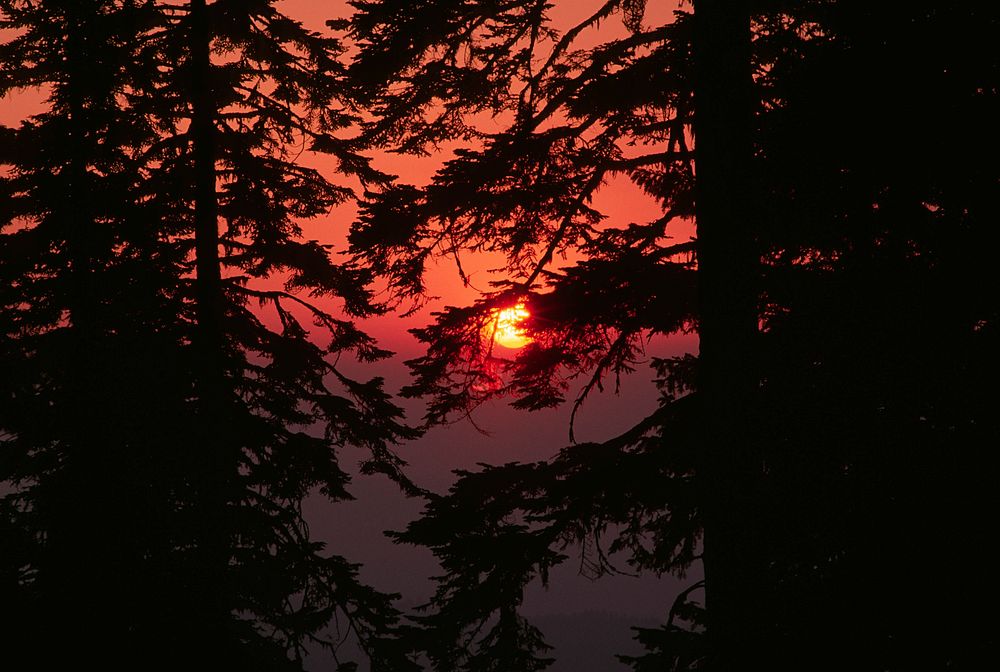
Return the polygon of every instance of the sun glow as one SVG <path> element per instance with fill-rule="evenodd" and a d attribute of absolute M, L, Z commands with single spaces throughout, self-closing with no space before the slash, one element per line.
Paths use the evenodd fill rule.
<path fill-rule="evenodd" d="M 497 311 L 496 316 L 488 327 L 496 344 L 511 349 L 518 349 L 528 344 L 532 341 L 521 325 L 530 315 L 523 303 L 519 303 L 515 306 Z"/>

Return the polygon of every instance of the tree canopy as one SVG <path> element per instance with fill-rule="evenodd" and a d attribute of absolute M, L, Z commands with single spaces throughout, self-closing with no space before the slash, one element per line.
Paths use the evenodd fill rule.
<path fill-rule="evenodd" d="M 393 599 L 358 582 L 357 567 L 311 538 L 300 506 L 315 490 L 332 500 L 347 499 L 349 477 L 338 463 L 337 449 L 350 444 L 370 450 L 363 470 L 384 472 L 403 482 L 391 444 L 413 435 L 377 378 L 354 380 L 335 363 L 342 354 L 367 363 L 387 356 L 351 319 L 376 313 L 363 269 L 334 261 L 329 246 L 303 238 L 300 221 L 322 215 L 351 192 L 296 160 L 302 146 L 336 156 L 343 173 L 378 178 L 336 133 L 351 122 L 340 101 L 344 90 L 338 41 L 307 30 L 266 2 L 169 3 L 137 0 L 90 0 L 84 3 L 3 3 L 2 94 L 40 86 L 47 94 L 44 111 L 3 132 L 3 314 L 3 455 L 4 509 L 18 522 L 16 552 L 6 565 L 4 588 L 25 610 L 14 615 L 26 652 L 42 644 L 39 624 L 65 620 L 71 646 L 39 654 L 111 662 L 162 651 L 162 665 L 236 665 L 255 669 L 300 668 L 306 646 L 333 646 L 352 631 L 377 669 L 405 670 L 407 663 L 393 643 Z M 324 297 L 342 306 L 339 316 L 316 305 Z M 338 618 L 348 629 L 330 634 Z"/>
<path fill-rule="evenodd" d="M 303 670 L 307 650 L 355 637 L 375 670 L 497 671 L 547 669 L 555 654 L 521 609 L 525 588 L 576 554 L 587 577 L 631 569 L 692 578 L 657 628 L 636 629 L 645 654 L 621 658 L 635 669 L 978 669 L 994 638 L 977 608 L 996 593 L 988 542 L 999 427 L 995 411 L 1000 303 L 993 274 L 993 230 L 999 218 L 1000 9 L 979 3 L 919 0 L 902 6 L 856 0 L 699 0 L 667 6 L 642 0 L 597 0 L 568 23 L 548 0 L 351 0 L 352 14 L 312 32 L 269 0 L 0 0 L 0 97 L 40 90 L 43 110 L 0 132 L 0 593 L 13 656 L 32 654 L 43 667 L 82 661 L 113 667 L 154 655 L 156 666 Z M 501 398 L 526 412 L 569 403 L 574 419 L 591 395 L 648 364 L 661 392 L 654 412 L 607 442 L 570 442 L 553 459 L 460 472 L 448 493 L 426 493 L 407 479 L 394 445 Z M 393 538 L 432 549 L 443 569 L 429 604 L 405 623 L 390 596 L 361 583 L 356 566 L 311 537 L 302 509 L 306 497 L 348 500 L 350 479 L 338 456 L 347 445 L 367 451 L 361 472 L 387 474 L 406 494 L 426 496 L 425 514 Z M 457 282 L 480 291 L 470 305 L 446 306 L 413 333 L 425 346 L 401 395 L 426 401 L 422 428 L 409 426 L 379 377 L 353 378 L 340 360 L 372 364 L 389 356 L 355 320 L 427 304 L 426 272 L 435 258 L 455 263 Z M 304 235 L 302 224 L 357 196 L 361 205 L 344 251 Z M 375 169 L 372 155 L 385 151 L 443 158 L 427 184 L 411 184 Z M 656 216 L 614 215 L 601 204 L 607 188 L 625 185 L 657 206 Z M 530 342 L 514 354 L 495 345 L 500 310 L 520 307 Z M 699 356 L 650 357 L 650 343 L 681 333 L 699 334 Z M 469 254 L 490 258 L 500 267 L 487 286 L 465 271 Z M 331 156 L 337 176 L 310 167 L 305 152 Z"/>
<path fill-rule="evenodd" d="M 982 402 L 992 397 L 997 296 L 986 276 L 998 175 L 989 158 L 996 145 L 996 55 L 986 52 L 998 29 L 995 11 L 959 3 L 912 3 L 905 8 L 856 2 L 763 2 L 747 4 L 748 53 L 730 66 L 747 72 L 747 144 L 701 136 L 723 103 L 706 103 L 706 60 L 742 57 L 734 44 L 706 54 L 699 44 L 699 15 L 730 19 L 698 4 L 653 22 L 645 3 L 608 1 L 574 27 L 557 31 L 545 2 L 359 2 L 351 28 L 360 46 L 350 70 L 364 85 L 374 117 L 366 126 L 371 142 L 411 153 L 453 150 L 429 184 L 371 190 L 352 235 L 353 249 L 405 297 L 420 297 L 427 260 L 485 250 L 507 259 L 493 287 L 471 306 L 448 307 L 416 335 L 427 344 L 426 354 L 412 361 L 415 383 L 403 393 L 430 397 L 428 423 L 459 417 L 487 399 L 511 394 L 514 405 L 529 409 L 562 403 L 574 379 L 578 403 L 606 379 L 637 368 L 647 338 L 707 326 L 708 314 L 730 311 L 748 296 L 756 323 L 734 360 L 729 337 L 699 360 L 654 361 L 664 392 L 660 410 L 624 436 L 601 445 L 568 446 L 551 462 L 493 467 L 467 474 L 400 538 L 433 548 L 448 570 L 426 623 L 455 646 L 436 669 L 484 669 L 481 656 L 494 657 L 504 615 L 520 603 L 519 587 L 546 572 L 572 542 L 583 546 L 603 535 L 638 568 L 682 573 L 712 548 L 701 543 L 729 517 L 740 521 L 723 563 L 750 563 L 753 589 L 740 589 L 743 644 L 755 648 L 722 661 L 779 666 L 904 668 L 918 657 L 943 665 L 968 666 L 989 639 L 981 628 L 944 614 L 966 613 L 974 599 L 962 580 L 939 576 L 926 591 L 920 578 L 979 542 L 989 508 L 982 473 L 990 473 L 998 426 Z M 723 256 L 709 272 L 702 230 L 710 210 L 736 193 L 698 189 L 698 163 L 715 151 L 743 153 L 734 225 L 715 240 L 753 258 L 747 272 L 734 273 Z M 705 645 L 691 636 L 704 622 L 683 594 L 663 629 L 638 633 L 650 654 L 630 661 L 639 670 L 704 664 Z M 723 401 L 743 405 L 727 482 L 742 493 L 706 523 L 722 492 L 705 424 L 730 422 L 704 386 L 711 380 L 751 375 L 749 392 Z M 655 221 L 609 221 L 594 206 L 595 192 L 613 176 L 626 177 L 663 205 Z M 524 303 L 532 342 L 511 359 L 500 358 L 484 329 L 498 306 Z M 581 36 L 620 13 L 629 33 L 592 45 Z M 545 663 L 538 633 L 505 640 Z M 698 244 L 666 237 L 681 221 L 697 218 Z M 968 568 L 977 583 L 990 583 L 982 556 Z M 500 552 L 514 534 L 517 561 Z M 463 530 L 452 541 L 442 531 Z"/>

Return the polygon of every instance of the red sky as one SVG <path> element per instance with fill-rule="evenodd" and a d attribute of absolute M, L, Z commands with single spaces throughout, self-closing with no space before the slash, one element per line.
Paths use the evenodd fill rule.
<path fill-rule="evenodd" d="M 532 413 L 517 412 L 497 401 L 476 414 L 477 423 L 491 431 L 491 436 L 482 436 L 468 422 L 436 429 L 420 440 L 401 448 L 401 453 L 411 464 L 410 475 L 422 484 L 441 490 L 448 486 L 451 469 L 472 469 L 479 462 L 497 463 L 548 458 L 567 442 L 568 407 Z M 332 540 L 348 535 L 371 534 L 362 544 L 367 576 L 383 587 L 405 592 L 436 569 L 429 554 L 418 550 L 391 548 L 376 532 L 380 529 L 400 529 L 413 516 L 413 507 L 393 494 L 391 485 L 366 479 L 355 487 L 364 491 L 359 501 L 342 507 L 344 514 L 332 516 L 316 507 L 314 529 Z M 590 582 L 576 575 L 576 562 L 571 560 L 554 574 L 552 588 L 546 592 L 538 586 L 529 592 L 525 605 L 527 613 L 544 616 L 609 612 L 631 615 L 638 619 L 661 619 L 678 587 L 674 581 L 619 577 Z M 594 398 L 579 415 L 577 429 L 578 440 L 604 440 L 627 428 L 656 407 L 656 397 L 649 370 L 642 370 L 625 381 L 619 397 L 607 392 Z M 663 214 L 660 206 L 625 179 L 616 180 L 603 187 L 593 205 L 608 215 L 608 225 L 619 226 L 635 221 L 649 221 Z M 401 355 L 382 369 L 391 383 L 405 381 L 405 371 L 396 362 L 419 353 L 419 345 L 401 329 L 425 322 L 428 310 L 404 320 L 390 316 L 369 322 L 365 327 Z M 428 288 L 442 299 L 437 305 L 471 303 L 476 293 L 462 285 L 452 261 L 442 260 L 432 270 Z M 419 160 L 382 153 L 376 165 L 410 183 L 426 183 L 448 152 Z M 311 27 L 321 29 L 326 18 L 345 14 L 337 11 L 345 2 L 318 3 L 310 0 L 284 0 L 284 9 Z M 601 2 L 593 0 L 555 0 L 551 15 L 563 27 L 590 14 Z M 596 669 L 619 669 L 610 657 L 612 649 L 582 631 L 572 645 L 592 652 Z M 650 349 L 660 356 L 696 350 L 696 338 L 688 336 L 655 341 Z M 627 34 L 616 16 L 602 24 L 598 33 L 583 37 L 587 46 Z M 347 206 L 308 232 L 320 237 L 322 228 L 340 229 L 353 216 L 353 209 Z M 677 4 L 672 0 L 649 0 L 650 21 L 666 20 Z M 463 265 L 476 282 L 497 260 L 463 258 Z M 376 520 L 362 532 L 352 522 L 358 516 Z M 691 226 L 671 232 L 683 240 L 693 233 Z M 367 508 L 373 500 L 382 506 L 374 512 Z M 552 672 L 570 669 L 557 663 Z"/>
<path fill-rule="evenodd" d="M 437 572 L 428 553 L 392 546 L 381 535 L 381 530 L 402 528 L 417 512 L 416 503 L 402 499 L 388 483 L 380 479 L 358 479 L 354 489 L 359 501 L 332 507 L 315 500 L 309 507 L 314 533 L 330 542 L 332 549 L 366 565 L 363 574 L 381 589 L 413 594 L 427 591 L 426 577 Z M 478 463 L 544 459 L 566 444 L 568 407 L 529 414 L 495 403 L 483 409 L 476 420 L 493 434 L 485 437 L 467 423 L 435 429 L 420 440 L 400 448 L 400 452 L 411 464 L 411 476 L 423 485 L 439 490 L 446 488 L 454 468 L 472 468 Z M 647 619 L 664 615 L 677 584 L 618 578 L 591 583 L 575 576 L 575 564 L 572 560 L 554 578 L 552 591 L 531 590 L 526 605 L 535 614 L 581 613 L 591 611 L 621 612 Z M 386 346 L 400 355 L 368 371 L 372 375 L 383 375 L 393 391 L 407 381 L 402 361 L 419 353 L 419 345 L 404 331 L 427 320 L 429 309 L 446 304 L 466 304 L 475 299 L 475 291 L 464 287 L 451 260 L 433 266 L 429 280 L 430 293 L 440 296 L 442 301 L 407 319 L 390 316 L 368 321 L 364 326 Z M 625 382 L 621 395 L 602 394 L 585 406 L 577 421 L 578 440 L 604 440 L 632 425 L 657 406 L 649 370 L 641 370 Z M 621 226 L 633 221 L 649 221 L 661 215 L 659 206 L 624 179 L 609 182 L 598 194 L 593 206 L 609 215 L 609 224 Z M 325 20 L 347 14 L 345 1 L 285 0 L 278 6 L 316 30 L 323 30 Z M 376 165 L 410 183 L 425 183 L 448 152 L 421 160 L 382 153 Z M 325 218 L 303 224 L 307 237 L 340 244 L 354 214 L 354 206 L 343 206 Z M 0 101 L 0 123 L 14 125 L 25 116 L 40 110 L 42 93 L 29 91 Z M 591 13 L 600 2 L 593 0 L 555 0 L 551 16 L 563 27 Z M 694 337 L 656 340 L 650 347 L 658 356 L 695 350 Z M 486 269 L 498 265 L 495 259 L 466 257 L 462 261 L 476 285 L 487 286 Z M 592 44 L 626 34 L 619 19 L 615 17 L 602 23 L 598 32 L 584 38 Z M 676 5 L 675 0 L 649 0 L 651 20 L 665 20 Z M 335 167 L 323 157 L 311 156 L 307 160 L 329 176 Z M 672 231 L 673 236 L 683 239 L 691 234 L 690 228 Z M 413 416 L 419 416 L 419 404 L 407 404 Z M 579 646 L 596 646 L 595 652 L 603 651 L 593 642 L 580 642 Z"/>
<path fill-rule="evenodd" d="M 426 322 L 430 310 L 449 304 L 464 305 L 473 302 L 478 295 L 475 289 L 463 286 L 452 258 L 432 262 L 427 280 L 429 294 L 440 297 L 440 301 L 430 305 L 428 309 L 408 318 L 389 317 L 369 322 L 366 326 L 385 346 L 410 356 L 417 353 L 415 343 L 405 330 Z M 631 222 L 651 221 L 662 215 L 662 207 L 624 177 L 611 179 L 600 189 L 591 205 L 608 216 L 607 226 L 624 226 Z M 401 181 L 413 184 L 426 184 L 443 161 L 450 157 L 454 147 L 442 147 L 440 153 L 427 157 L 404 156 L 387 152 L 375 153 L 375 166 L 398 177 Z M 313 0 L 282 0 L 278 6 L 313 30 L 325 30 L 325 20 L 350 15 L 346 0 L 319 2 Z M 340 243 L 356 212 L 352 203 L 333 211 L 329 217 L 302 224 L 306 235 L 324 242 Z M 550 13 L 554 25 L 564 29 L 587 17 L 603 4 L 604 0 L 554 0 Z M 502 274 L 489 274 L 489 270 L 504 265 L 499 257 L 466 254 L 462 256 L 462 265 L 474 286 L 487 287 L 490 280 L 502 279 Z M 608 40 L 627 36 L 627 32 L 618 16 L 612 16 L 596 29 L 582 33 L 576 45 L 580 47 L 591 47 Z M 667 22 L 678 5 L 678 0 L 648 0 L 646 23 Z M 305 159 L 329 176 L 335 176 L 336 167 L 329 157 L 313 155 Z M 693 226 L 680 222 L 669 234 L 682 241 L 693 234 Z M 687 338 L 687 347 L 692 347 L 693 339 Z"/>

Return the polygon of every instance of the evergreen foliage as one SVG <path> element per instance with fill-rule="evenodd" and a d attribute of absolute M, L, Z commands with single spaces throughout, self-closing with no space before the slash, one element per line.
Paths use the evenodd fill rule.
<path fill-rule="evenodd" d="M 157 225 L 160 210 L 141 195 L 142 153 L 156 135 L 151 122 L 136 111 L 135 100 L 158 81 L 152 64 L 133 66 L 134 40 L 151 30 L 156 14 L 148 3 L 3 3 L 4 28 L 9 31 L 0 52 L 3 94 L 34 86 L 47 91 L 46 110 L 3 133 L 2 304 L 3 472 L 5 508 L 11 515 L 21 542 L 3 550 L 10 572 L 6 589 L 23 609 L 11 613 L 11 650 L 45 657 L 75 654 L 98 659 L 109 654 L 117 634 L 135 626 L 132 641 L 122 641 L 122 655 L 134 655 L 179 613 L 174 597 L 184 579 L 168 572 L 172 550 L 188 541 L 176 525 L 175 502 L 184 498 L 184 473 L 177 457 L 193 418 L 187 404 L 189 362 L 183 347 L 183 301 L 174 288 L 183 271 L 183 255 Z M 44 646 L 45 629 L 58 622 L 66 625 L 66 648 Z"/>
<path fill-rule="evenodd" d="M 586 577 L 616 572 L 615 554 L 638 571 L 683 576 L 703 562 L 707 574 L 665 607 L 663 627 L 636 629 L 646 654 L 621 658 L 635 669 L 981 669 L 995 636 L 976 608 L 997 595 L 989 539 L 1000 427 L 995 411 L 1000 309 L 992 244 L 999 215 L 1000 10 L 978 3 L 922 0 L 901 5 L 853 0 L 697 1 L 663 17 L 644 0 L 602 0 L 576 26 L 556 29 L 547 0 L 353 0 L 354 15 L 317 34 L 280 12 L 276 0 L 0 0 L 0 97 L 40 91 L 43 111 L 0 133 L 0 620 L 8 655 L 51 668 L 84 662 L 106 667 L 302 669 L 306 650 L 355 637 L 375 670 L 407 671 L 418 653 L 438 672 L 545 670 L 553 661 L 543 634 L 520 613 L 525 587 L 576 554 Z M 551 460 L 462 471 L 447 494 L 423 493 L 406 478 L 392 445 L 416 435 L 377 379 L 351 378 L 340 359 L 371 363 L 388 356 L 353 320 L 426 300 L 425 271 L 435 257 L 454 260 L 460 281 L 483 290 L 471 306 L 448 306 L 414 334 L 427 346 L 403 395 L 427 399 L 425 427 L 469 416 L 480 404 L 503 397 L 525 411 L 571 403 L 573 418 L 593 392 L 641 368 L 650 339 L 697 330 L 701 356 L 651 360 L 661 394 L 657 410 L 619 437 L 597 444 L 571 442 Z M 351 498 L 338 452 L 348 445 L 367 451 L 361 472 L 386 474 L 407 493 L 427 495 L 425 515 L 394 538 L 432 549 L 444 569 L 429 605 L 404 626 L 390 596 L 360 583 L 357 566 L 312 540 L 301 509 L 304 497 Z M 353 196 L 349 183 L 364 189 L 347 261 L 301 230 Z M 427 185 L 404 184 L 369 165 L 371 149 L 448 157 Z M 613 180 L 628 180 L 662 207 L 651 221 L 616 220 L 600 210 L 598 193 Z M 526 304 L 531 343 L 509 358 L 492 341 L 499 309 Z M 493 255 L 504 268 L 487 289 L 462 267 L 465 253 Z M 333 182 L 301 159 L 306 151 L 330 155 L 344 181 Z M 393 300 L 381 304 L 369 288 L 374 280 L 387 282 Z M 695 220 L 698 240 L 676 240 L 675 230 Z"/>
<path fill-rule="evenodd" d="M 59 619 L 67 621 L 71 644 L 50 655 L 117 665 L 133 657 L 159 656 L 156 666 L 201 665 L 258 669 L 300 669 L 306 646 L 335 646 L 352 632 L 376 669 L 403 670 L 409 665 L 393 634 L 398 616 L 389 597 L 359 583 L 356 567 L 310 538 L 300 504 L 314 490 L 335 501 L 349 498 L 347 473 L 338 465 L 337 449 L 350 445 L 369 450 L 363 472 L 383 472 L 407 486 L 390 446 L 413 435 L 377 379 L 355 380 L 335 364 L 343 354 L 368 363 L 388 355 L 350 320 L 376 313 L 363 269 L 333 260 L 331 247 L 303 238 L 299 221 L 323 215 L 352 194 L 297 160 L 304 149 L 333 154 L 343 174 L 382 180 L 337 134 L 353 122 L 341 106 L 340 43 L 307 30 L 265 1 L 174 4 L 139 0 L 89 0 L 85 2 L 4 2 L 3 94 L 40 86 L 47 94 L 44 112 L 3 133 L 4 196 L 2 248 L 3 336 L 3 503 L 16 520 L 17 555 L 5 564 L 5 587 L 27 610 L 16 618 L 28 652 Z"/>
<path fill-rule="evenodd" d="M 582 545 L 583 562 L 598 565 L 587 530 L 605 531 L 636 567 L 680 573 L 701 557 L 703 537 L 729 518 L 730 538 L 713 575 L 749 576 L 754 586 L 707 577 L 709 627 L 730 629 L 711 654 L 699 637 L 707 616 L 685 599 L 663 629 L 639 631 L 649 655 L 629 659 L 635 668 L 907 669 L 921 665 L 972 670 L 992 640 L 981 624 L 965 620 L 981 589 L 995 595 L 983 531 L 989 527 L 991 452 L 1000 432 L 988 400 L 995 400 L 997 294 L 989 275 L 999 179 L 995 164 L 998 56 L 989 50 L 1000 30 L 995 9 L 955 1 L 889 5 L 833 0 L 752 3 L 746 26 L 754 41 L 744 66 L 753 93 L 746 106 L 751 142 L 710 151 L 741 152 L 735 227 L 716 235 L 741 237 L 733 253 L 753 256 L 747 271 L 707 292 L 711 272 L 691 256 L 708 248 L 666 238 L 675 222 L 697 216 L 734 194 L 696 190 L 694 165 L 718 138 L 691 138 L 708 57 L 696 45 L 698 4 L 658 26 L 641 16 L 643 3 L 607 1 L 576 27 L 555 31 L 545 1 L 399 3 L 358 0 L 351 29 L 360 46 L 351 70 L 375 116 L 365 127 L 371 142 L 409 153 L 453 152 L 426 186 L 397 184 L 369 192 L 351 239 L 355 251 L 403 297 L 420 300 L 427 260 L 446 256 L 459 261 L 466 250 L 504 256 L 503 275 L 470 307 L 448 307 L 416 333 L 428 350 L 410 363 L 416 377 L 407 394 L 429 398 L 428 424 L 461 417 L 488 399 L 511 395 L 515 406 L 531 409 L 560 403 L 578 378 L 577 404 L 607 379 L 637 368 L 646 338 L 696 328 L 748 297 L 758 322 L 735 360 L 717 340 L 710 359 L 655 361 L 665 394 L 659 411 L 631 432 L 601 446 L 569 446 L 548 464 L 495 466 L 463 475 L 449 494 L 435 498 L 401 539 L 431 547 L 447 568 L 424 624 L 467 651 L 466 658 L 436 658 L 437 669 L 464 669 L 493 642 L 467 640 L 469 629 L 519 605 L 518 593 L 486 595 L 479 581 L 519 566 L 517 584 L 544 574 L 571 541 Z M 622 174 L 663 204 L 662 217 L 650 222 L 608 221 L 592 204 L 597 188 Z M 729 472 L 722 480 L 707 424 L 733 422 L 701 385 L 726 378 L 751 374 L 752 392 L 739 400 Z M 487 336 L 494 310 L 520 302 L 528 306 L 531 343 L 510 360 L 501 357 Z M 576 46 L 584 32 L 622 11 L 630 34 L 592 46 Z M 501 565 L 482 535 L 518 534 L 525 555 Z M 527 639 L 511 644 L 541 662 L 542 642 Z M 941 574 L 941 562 L 962 563 L 964 578 Z M 712 623 L 724 601 L 735 603 L 724 625 Z M 442 538 L 443 529 L 469 530 L 473 537 Z"/>

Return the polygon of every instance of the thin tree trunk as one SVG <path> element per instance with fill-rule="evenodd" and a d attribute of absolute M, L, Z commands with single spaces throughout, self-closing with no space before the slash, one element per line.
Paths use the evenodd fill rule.
<path fill-rule="evenodd" d="M 752 122 L 749 8 L 745 0 L 695 0 L 695 85 L 696 201 L 700 306 L 700 368 L 699 395 L 702 401 L 701 437 L 705 456 L 701 474 L 704 492 L 706 602 L 714 671 L 755 670 L 761 635 L 757 628 L 761 595 L 755 588 L 760 568 L 749 531 L 753 524 L 751 497 L 756 470 L 749 417 L 756 385 L 752 350 L 757 328 L 754 245 L 752 231 L 752 201 L 749 184 L 749 164 L 752 154 L 751 127 Z"/>
<path fill-rule="evenodd" d="M 218 250 L 219 238 L 217 221 L 218 207 L 216 198 L 215 139 L 214 121 L 216 114 L 210 83 L 210 34 L 205 0 L 191 0 L 191 90 L 192 112 L 191 130 L 195 185 L 196 296 L 200 363 L 204 367 L 201 373 L 202 396 L 207 400 L 218 394 L 218 379 L 221 373 L 221 285 L 220 262 Z"/>
<path fill-rule="evenodd" d="M 216 186 L 216 103 L 211 86 L 211 31 L 206 0 L 190 0 L 191 134 L 194 178 L 196 339 L 195 344 L 199 426 L 196 462 L 198 485 L 195 492 L 201 512 L 197 542 L 200 548 L 197 587 L 199 594 L 191 597 L 206 610 L 196 626 L 200 631 L 193 634 L 211 664 L 225 664 L 228 623 L 233 605 L 228 603 L 228 572 L 233 534 L 229 511 L 232 501 L 233 483 L 238 467 L 225 433 L 226 408 L 223 338 L 223 300 L 219 250 L 218 209 Z"/>
<path fill-rule="evenodd" d="M 67 32 L 65 46 L 66 71 L 62 89 L 68 112 L 66 143 L 70 156 L 64 167 L 66 177 L 64 200 L 58 215 L 65 227 L 70 283 L 67 305 L 73 347 L 66 371 L 67 401 L 67 440 L 62 449 L 58 486 L 51 487 L 56 504 L 50 515 L 52 527 L 47 531 L 48 554 L 51 562 L 49 578 L 54 604 L 77 601 L 84 606 L 83 622 L 90 626 L 95 623 L 104 628 L 103 615 L 88 590 L 102 583 L 100 553 L 106 550 L 107 537 L 103 532 L 108 523 L 106 513 L 98 505 L 103 499 L 101 472 L 93 466 L 104 457 L 96 452 L 108 450 L 95 434 L 100 428 L 94 378 L 98 373 L 95 360 L 95 325 L 93 285 L 94 264 L 92 257 L 94 222 L 86 187 L 88 158 L 84 139 L 86 111 L 82 83 L 89 56 L 86 41 L 89 32 L 81 13 L 74 13 L 72 6 L 66 14 Z M 81 636 L 78 646 L 85 645 L 87 637 Z"/>

